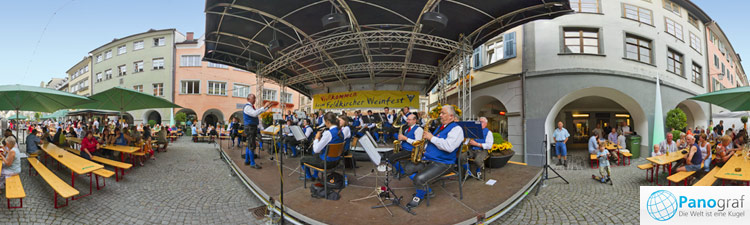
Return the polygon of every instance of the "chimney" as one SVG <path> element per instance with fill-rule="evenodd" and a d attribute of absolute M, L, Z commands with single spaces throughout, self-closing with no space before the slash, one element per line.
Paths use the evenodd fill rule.
<path fill-rule="evenodd" d="M 187 41 L 193 41 L 194 35 L 194 33 L 192 32 L 187 32 Z"/>

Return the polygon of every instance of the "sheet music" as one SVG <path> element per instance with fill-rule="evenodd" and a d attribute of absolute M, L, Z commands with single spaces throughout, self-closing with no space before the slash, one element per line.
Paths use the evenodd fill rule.
<path fill-rule="evenodd" d="M 380 164 L 381 160 L 381 156 L 380 155 L 371 142 L 366 138 L 360 138 L 358 142 L 362 145 L 365 151 L 371 160 L 376 166 Z"/>
<path fill-rule="evenodd" d="M 296 140 L 299 141 L 305 140 L 306 138 L 303 131 L 302 132 L 302 128 L 298 126 L 291 126 L 290 128 Z"/>

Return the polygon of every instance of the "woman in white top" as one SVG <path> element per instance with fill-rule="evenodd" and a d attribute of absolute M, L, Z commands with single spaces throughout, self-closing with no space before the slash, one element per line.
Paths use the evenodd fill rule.
<path fill-rule="evenodd" d="M 6 146 L 3 147 L 3 152 L 0 156 L 0 162 L 2 162 L 2 171 L 0 174 L 0 189 L 5 189 L 5 184 L 6 178 L 16 175 L 21 173 L 21 163 L 19 155 L 20 152 L 17 145 L 15 138 L 11 137 L 7 137 L 5 141 Z"/>
<path fill-rule="evenodd" d="M 705 133 L 701 133 L 699 136 L 698 150 L 700 150 L 703 157 L 703 162 L 704 170 L 709 171 L 710 163 L 712 159 L 711 158 L 711 147 L 709 142 L 708 144 L 707 137 L 708 137 Z"/>
<path fill-rule="evenodd" d="M 619 151 L 622 153 L 623 152 L 628 152 L 629 154 L 629 150 L 624 148 L 628 145 L 626 145 L 626 138 L 623 134 L 623 131 L 619 131 L 618 133 L 618 137 L 617 138 L 618 142 L 617 143 L 619 147 Z"/>

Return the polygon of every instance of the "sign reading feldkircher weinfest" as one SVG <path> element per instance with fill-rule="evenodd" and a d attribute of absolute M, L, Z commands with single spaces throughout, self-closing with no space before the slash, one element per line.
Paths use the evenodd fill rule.
<path fill-rule="evenodd" d="M 415 91 L 355 91 L 353 92 L 345 92 L 333 93 L 317 94 L 313 96 L 313 106 L 314 110 L 323 109 L 363 108 L 384 108 L 382 107 L 399 108 L 407 106 L 411 108 L 419 108 L 419 92 Z"/>

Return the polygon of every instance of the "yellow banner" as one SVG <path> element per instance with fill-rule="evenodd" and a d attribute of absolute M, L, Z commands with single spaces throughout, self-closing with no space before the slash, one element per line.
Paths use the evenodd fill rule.
<path fill-rule="evenodd" d="M 346 92 L 319 94 L 313 96 L 313 110 L 324 109 L 364 108 L 378 108 L 389 107 L 392 109 L 396 109 L 407 106 L 413 109 L 419 108 L 419 92 L 415 91 L 356 91 L 352 92 Z"/>

